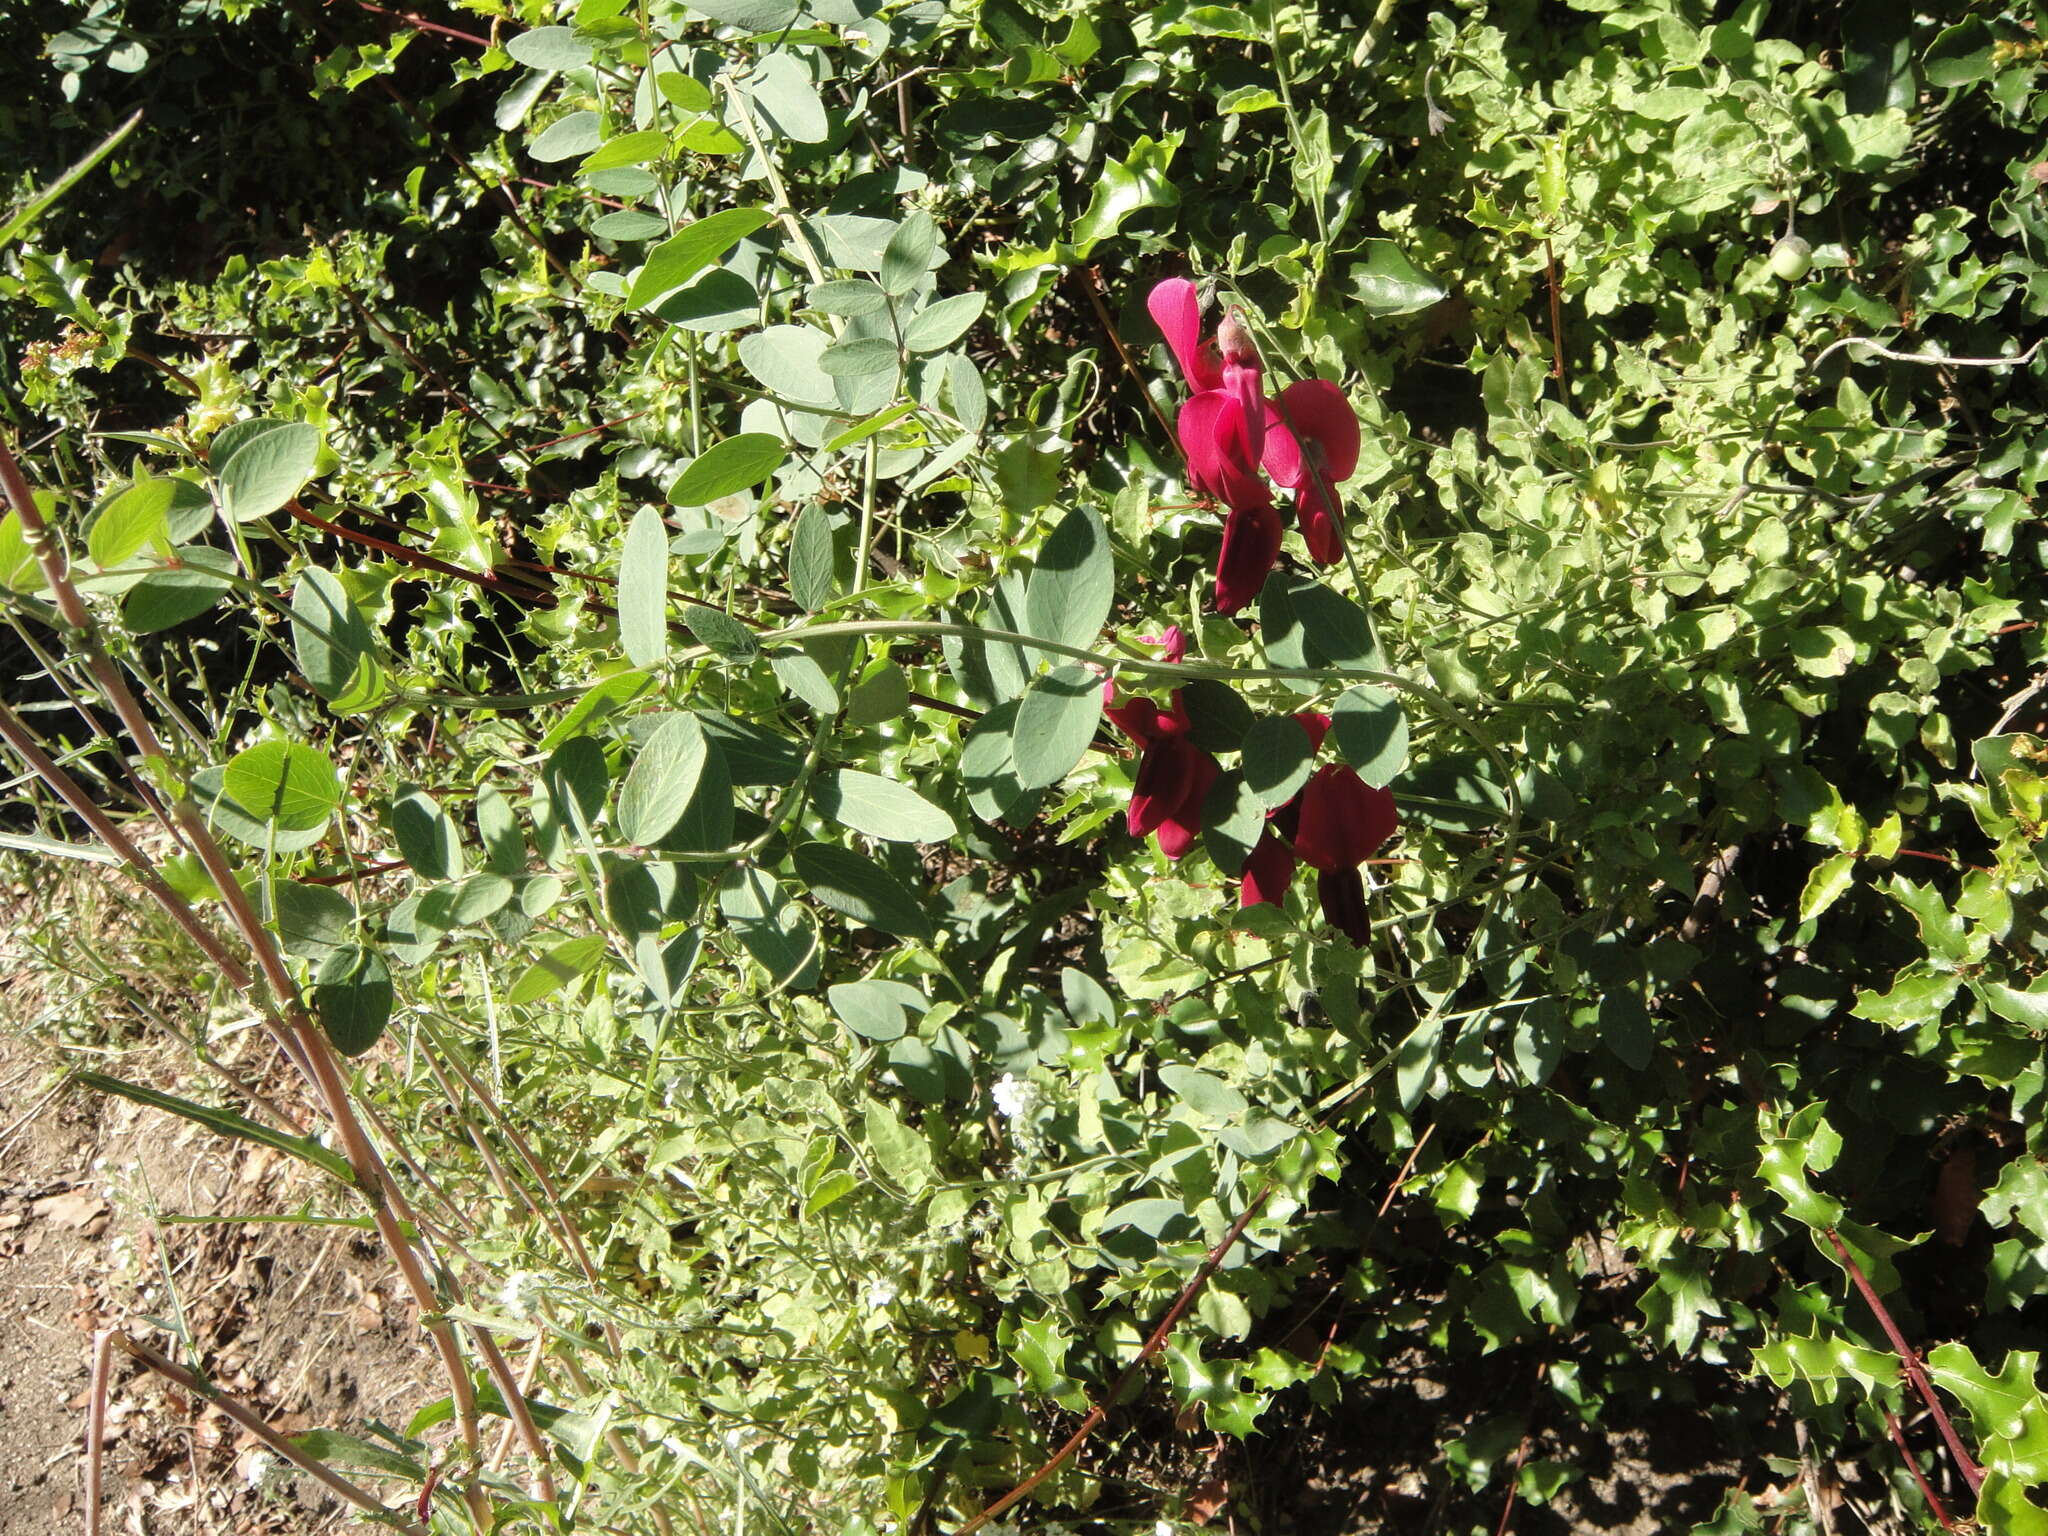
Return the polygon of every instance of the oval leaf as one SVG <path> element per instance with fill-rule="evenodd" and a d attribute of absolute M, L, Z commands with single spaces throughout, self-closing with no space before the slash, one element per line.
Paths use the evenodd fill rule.
<path fill-rule="evenodd" d="M 820 774 L 813 795 L 820 812 L 850 829 L 888 841 L 928 843 L 943 842 L 954 836 L 957 829 L 951 815 L 909 787 L 878 775 L 854 769 L 841 769 Z"/>
<path fill-rule="evenodd" d="M 1100 681 L 1078 664 L 1066 664 L 1033 680 L 1019 703 L 1013 750 L 1018 783 L 1027 790 L 1048 786 L 1063 778 L 1079 761 L 1092 742 L 1101 715 L 1102 698 Z"/>
<path fill-rule="evenodd" d="M 668 499 L 673 506 L 699 507 L 759 485 L 770 477 L 788 455 L 781 438 L 765 433 L 743 433 L 713 445 L 685 468 L 669 488 Z"/>
<path fill-rule="evenodd" d="M 698 717 L 686 711 L 672 714 L 655 732 L 631 765 L 621 789 L 617 809 L 619 833 L 627 842 L 643 846 L 657 842 L 679 824 L 694 795 L 708 755 L 708 744 Z"/>
<path fill-rule="evenodd" d="M 657 509 L 644 505 L 631 520 L 623 545 L 618 574 L 618 622 L 621 647 L 635 667 L 652 667 L 664 659 L 667 648 L 666 606 L 669 544 L 667 529 Z"/>

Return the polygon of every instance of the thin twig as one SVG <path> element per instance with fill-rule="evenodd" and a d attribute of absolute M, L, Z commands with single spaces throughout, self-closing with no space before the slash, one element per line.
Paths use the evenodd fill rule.
<path fill-rule="evenodd" d="M 85 1496 L 85 1536 L 99 1536 L 102 1519 L 102 1481 L 106 1418 L 114 1330 L 101 1329 L 94 1335 L 86 1433 Z"/>
<path fill-rule="evenodd" d="M 1092 1407 L 1072 1435 L 1036 1471 L 954 1531 L 953 1536 L 969 1536 L 1022 1499 L 1069 1460 L 1090 1434 L 1106 1420 L 1108 1409 L 1116 1404 L 1132 1381 L 1158 1351 L 1270 1195 L 1274 1186 L 1270 1183 L 1261 1188 L 1217 1244 L 1210 1249 L 1202 1263 L 1129 1365 L 1120 1373 L 1102 1399 Z"/>
<path fill-rule="evenodd" d="M 1938 1522 L 1945 1531 L 1954 1531 L 1957 1526 L 1938 1494 L 1922 1471 L 1896 1416 L 1887 1408 L 1883 1412 L 1890 1433 L 1905 1463 Z"/>
<path fill-rule="evenodd" d="M 1900 1360 L 1907 1376 L 1929 1410 L 1959 1470 L 1973 1493 L 1980 1489 L 1983 1478 L 1982 1470 L 1966 1448 L 1935 1392 L 1916 1351 L 1907 1343 L 1891 1315 L 1834 1228 L 1826 1228 L 1826 1235 L 1835 1248 L 1856 1287 L 1876 1317 Z"/>
<path fill-rule="evenodd" d="M 264 1443 L 270 1450 L 320 1482 L 345 1501 L 415 1536 L 428 1536 L 425 1528 L 308 1454 L 247 1407 L 151 1349 L 117 1331 L 110 1338 L 127 1353 L 154 1372 L 215 1407 Z"/>

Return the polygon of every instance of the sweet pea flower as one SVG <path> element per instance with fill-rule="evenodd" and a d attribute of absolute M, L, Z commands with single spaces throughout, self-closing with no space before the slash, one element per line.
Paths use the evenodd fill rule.
<path fill-rule="evenodd" d="M 1280 415 L 1291 429 L 1267 436 L 1262 463 L 1275 482 L 1296 493 L 1297 519 L 1312 558 L 1319 564 L 1330 565 L 1342 558 L 1342 537 L 1338 526 L 1339 506 L 1334 489 L 1356 470 L 1361 441 L 1358 419 L 1341 390 L 1327 381 L 1312 379 L 1290 384 L 1280 395 Z"/>
<path fill-rule="evenodd" d="M 1318 901 L 1325 919 L 1362 947 L 1370 933 L 1362 865 L 1398 828 L 1398 815 L 1392 794 L 1365 784 L 1351 768 L 1333 763 L 1317 770 L 1289 804 L 1271 813 L 1261 838 L 1241 870 L 1240 906 L 1281 902 L 1294 876 L 1297 859 L 1317 870 Z M 1329 724 L 1327 715 L 1297 715 L 1318 751 Z"/>
<path fill-rule="evenodd" d="M 1126 821 L 1130 832 L 1140 838 L 1156 833 L 1160 849 L 1170 859 L 1179 860 L 1199 837 L 1202 806 L 1221 769 L 1212 755 L 1187 739 L 1192 726 L 1181 691 L 1174 691 L 1170 711 L 1161 711 L 1153 701 L 1142 698 L 1104 710 L 1112 722 L 1143 749 Z"/>

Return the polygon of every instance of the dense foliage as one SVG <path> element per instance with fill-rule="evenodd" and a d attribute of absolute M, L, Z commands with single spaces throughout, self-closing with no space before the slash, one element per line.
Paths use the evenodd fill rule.
<path fill-rule="evenodd" d="M 1194 1300 L 1085 1453 L 1030 1493 L 1044 1519 L 1147 1523 L 1208 1515 L 1202 1457 L 1214 1435 L 1284 1446 L 1398 1398 L 1428 1446 L 1409 1529 L 1494 1529 L 1504 1493 L 1569 1508 L 1589 1445 L 1678 1413 L 1699 1485 L 1671 1507 L 1714 1530 L 1819 1528 L 1818 1466 L 1873 1520 L 2048 1533 L 2048 1416 L 2033 1348 L 2048 1291 L 2048 1013 L 2041 483 L 2047 473 L 2048 159 L 2036 10 L 1584 1 L 1339 14 L 1284 4 L 1037 7 L 1029 0 L 474 0 L 448 7 L 93 0 L 0 64 L 0 131 L 24 150 L 0 230 L 4 424 L 117 657 L 161 716 L 155 791 L 202 804 L 366 1099 L 420 1168 L 453 1318 L 548 1343 L 540 1398 L 561 1457 L 553 1502 L 492 1485 L 509 1522 L 626 1530 L 707 1508 L 792 1528 L 954 1530 L 1041 1465 L 1194 1281 Z M 0 529 L 18 707 L 92 695 L 15 513 Z M 1362 430 L 1329 546 L 1273 458 L 1227 433 L 1204 389 L 1280 400 L 1269 437 Z M 144 789 L 67 712 L 28 711 L 109 807 L 140 816 Z M 419 1486 L 445 1404 L 384 1445 L 329 1434 L 322 1452 Z M 1227 335 L 1220 360 L 1169 349 L 1158 292 Z M 1314 866 L 1240 904 L 1261 840 Z M 139 108 L 142 120 L 45 209 L 36 198 Z M 189 849 L 163 872 L 202 906 L 221 894 Z M 1277 562 L 1222 551 L 1234 539 L 1286 522 Z M 39 793 L 12 830 L 78 834 Z M 1438 1417 L 1400 1380 L 1454 1384 Z M 1223 1462 L 1255 1505 L 1257 1461 Z"/>

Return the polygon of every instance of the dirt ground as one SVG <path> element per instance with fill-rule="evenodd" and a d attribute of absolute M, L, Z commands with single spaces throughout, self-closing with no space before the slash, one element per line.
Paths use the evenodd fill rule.
<path fill-rule="evenodd" d="M 271 1150 L 228 1141 L 168 1114 L 63 1086 L 62 1067 L 81 1064 L 167 1090 L 204 1094 L 188 1052 L 125 1022 L 103 988 L 69 1000 L 27 963 L 25 924 L 0 925 L 0 1536 L 83 1531 L 83 1454 L 93 1333 L 116 1328 L 204 1375 L 287 1433 L 322 1427 L 359 1433 L 375 1419 L 402 1429 L 413 1408 L 432 1399 L 418 1333 L 380 1249 L 353 1227 L 239 1219 L 296 1211 L 312 1187 L 296 1163 Z M 107 1407 L 103 1530 L 138 1536 L 327 1532 L 347 1523 L 333 1500 L 293 1476 L 218 1409 L 157 1379 L 117 1352 Z M 0 918 L 23 914 L 27 892 L 0 886 Z M 260 1048 L 249 1035 L 245 1066 L 260 1071 Z M 76 1042 L 67 1059 L 55 1043 Z"/>

